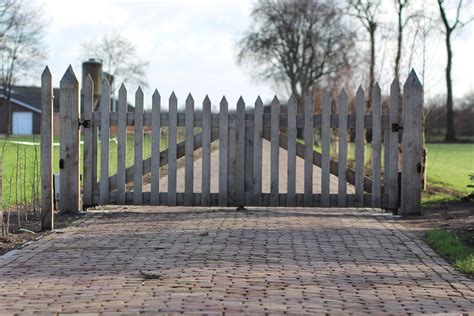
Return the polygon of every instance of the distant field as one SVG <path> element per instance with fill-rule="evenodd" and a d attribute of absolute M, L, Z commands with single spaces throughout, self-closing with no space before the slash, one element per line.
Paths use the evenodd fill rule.
<path fill-rule="evenodd" d="M 441 192 L 434 194 L 424 195 L 423 200 L 426 203 L 455 199 L 472 191 L 467 186 L 469 182 L 468 175 L 474 173 L 474 144 L 437 144 L 427 144 L 428 154 L 428 163 L 427 167 L 429 187 L 443 187 L 451 192 Z M 11 137 L 5 144 L 5 139 L 0 137 L 0 157 L 2 148 L 4 152 L 3 161 L 3 207 L 6 207 L 7 203 L 14 204 L 17 196 L 21 202 L 25 185 L 22 180 L 25 173 L 26 185 L 26 196 L 27 200 L 31 199 L 35 171 L 33 167 L 36 156 L 38 160 L 37 169 L 37 177 L 39 177 L 39 157 L 40 153 L 39 146 L 15 144 L 14 141 L 39 143 L 39 136 Z M 115 174 L 117 166 L 117 144 L 115 135 L 111 135 L 110 148 L 110 175 Z M 127 166 L 133 165 L 134 135 L 130 133 L 127 138 Z M 149 134 L 144 135 L 144 158 L 150 157 L 151 153 L 150 145 L 151 141 Z M 54 173 L 59 172 L 58 162 L 59 158 L 59 146 L 54 146 Z M 17 186 L 13 185 L 10 193 L 10 180 L 15 181 L 17 170 L 19 176 L 18 195 L 15 190 Z M 349 160 L 353 157 L 354 147 L 352 143 L 349 152 Z M 166 137 L 161 142 L 162 149 L 167 148 Z M 180 130 L 178 141 L 183 140 L 183 134 Z M 19 155 L 19 168 L 17 169 L 17 151 Z M 98 168 L 100 168 L 100 147 L 99 150 L 99 161 Z M 370 155 L 370 149 L 366 154 Z M 319 147 L 314 150 L 320 151 Z M 55 142 L 60 141 L 56 138 Z"/>

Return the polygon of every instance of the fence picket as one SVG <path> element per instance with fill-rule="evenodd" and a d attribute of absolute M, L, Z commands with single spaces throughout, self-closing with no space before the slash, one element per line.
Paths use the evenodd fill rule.
<path fill-rule="evenodd" d="M 348 111 L 347 96 L 346 92 L 343 88 L 339 96 L 339 117 L 338 136 L 339 140 L 338 167 L 338 207 L 345 207 L 347 204 L 347 181 L 346 177 L 347 167 L 347 120 Z"/>
<path fill-rule="evenodd" d="M 356 105 L 355 110 L 356 114 L 355 135 L 355 164 L 356 162 L 355 171 L 355 195 L 356 197 L 355 202 L 356 206 L 360 207 L 364 206 L 364 190 L 365 158 L 365 133 L 364 124 L 365 106 L 365 102 L 364 91 L 360 85 L 356 94 Z"/>
<path fill-rule="evenodd" d="M 126 174 L 125 175 L 126 165 L 127 137 L 126 133 L 127 129 L 126 123 L 127 107 L 127 92 L 126 88 L 123 83 L 119 89 L 118 104 L 118 113 L 117 150 L 118 153 L 117 158 L 117 200 L 118 204 L 125 204 Z"/>
<path fill-rule="evenodd" d="M 142 204 L 142 199 L 143 177 L 142 178 L 143 170 L 143 108 L 144 97 L 142 89 L 139 87 L 135 95 L 135 133 L 134 168 L 134 204 Z"/>
<path fill-rule="evenodd" d="M 288 122 L 287 124 L 288 128 L 287 129 L 288 140 L 287 161 L 287 206 L 296 206 L 296 135 L 296 116 L 297 106 L 296 99 L 293 94 L 288 101 L 287 110 L 287 118 Z"/>
<path fill-rule="evenodd" d="M 220 206 L 227 206 L 228 179 L 228 136 L 228 105 L 227 101 L 224 96 L 220 103 L 219 128 L 219 191 L 218 200 Z"/>
<path fill-rule="evenodd" d="M 102 88 L 100 102 L 101 124 L 100 123 L 101 157 L 100 187 L 100 204 L 103 205 L 107 204 L 109 201 L 109 183 L 108 179 L 109 173 L 109 138 L 110 132 L 109 127 L 110 95 L 110 85 L 106 78 L 102 82 Z"/>
<path fill-rule="evenodd" d="M 399 204 L 398 197 L 398 149 L 399 133 L 389 130 L 389 157 L 388 166 L 389 164 L 388 173 L 388 185 L 383 187 L 387 190 L 389 196 L 389 200 L 388 205 L 389 209 L 397 209 Z M 391 84 L 390 103 L 390 127 L 394 124 L 398 124 L 399 120 L 400 98 L 400 92 L 399 83 L 396 78 Z"/>
<path fill-rule="evenodd" d="M 270 206 L 278 206 L 279 202 L 279 142 L 279 138 L 280 130 L 279 126 L 280 110 L 280 104 L 278 99 L 275 95 L 271 104 L 271 164 L 270 194 Z"/>
<path fill-rule="evenodd" d="M 161 129 L 160 115 L 161 109 L 161 97 L 158 91 L 156 89 L 152 96 L 152 151 L 151 158 L 152 156 L 151 177 L 151 205 L 159 205 L 159 197 L 160 167 Z"/>
<path fill-rule="evenodd" d="M 174 91 L 169 98 L 169 110 L 168 114 L 169 118 L 168 137 L 168 203 L 171 207 L 176 205 L 176 184 L 177 172 L 176 170 L 177 166 L 176 162 L 177 156 L 176 148 L 177 140 L 177 99 Z"/>
<path fill-rule="evenodd" d="M 259 95 L 255 103 L 254 116 L 254 147 L 253 170 L 253 200 L 255 205 L 261 205 L 262 201 L 261 197 L 262 189 L 262 152 L 263 112 L 263 104 L 261 99 Z"/>
<path fill-rule="evenodd" d="M 207 94 L 203 102 L 203 128 L 202 135 L 203 133 L 202 156 L 202 182 L 201 189 L 202 187 L 201 204 L 203 206 L 210 206 L 210 196 L 211 174 L 211 122 L 211 103 L 209 98 Z"/>
<path fill-rule="evenodd" d="M 421 204 L 422 158 L 422 122 L 423 100 L 423 87 L 413 69 L 403 87 L 403 143 L 402 151 L 403 157 L 402 180 L 402 197 L 400 211 L 401 215 L 419 214 L 421 210 Z"/>
<path fill-rule="evenodd" d="M 323 98 L 322 121 L 321 129 L 322 147 L 321 177 L 321 206 L 326 207 L 330 207 L 330 156 L 331 134 L 330 121 L 331 111 L 330 98 L 329 93 L 325 93 Z"/>
<path fill-rule="evenodd" d="M 378 83 L 376 83 L 373 90 L 372 101 L 372 147 L 371 157 L 372 167 L 372 207 L 378 208 L 381 207 L 381 139 L 382 135 L 381 120 L 381 92 Z"/>
<path fill-rule="evenodd" d="M 93 158 L 92 146 L 93 140 L 93 131 L 92 126 L 88 128 L 84 128 L 83 133 L 84 134 L 83 159 L 83 207 L 87 207 L 93 205 L 93 172 L 92 174 Z M 93 94 L 94 88 L 94 84 L 89 74 L 86 78 L 85 83 L 83 89 L 83 121 L 92 121 L 93 103 L 94 98 Z"/>
<path fill-rule="evenodd" d="M 236 133 L 236 146 L 235 165 L 234 163 L 236 180 L 235 184 L 236 202 L 240 207 L 245 205 L 245 142 L 245 105 L 244 101 L 242 97 L 240 97 L 237 103 L 236 121 L 235 122 L 236 125 L 235 129 Z"/>
<path fill-rule="evenodd" d="M 41 121 L 41 158 L 40 162 L 41 184 L 41 229 L 51 230 L 54 229 L 53 191 L 53 97 L 52 76 L 48 67 L 46 67 L 41 76 L 41 106 L 42 110 Z M 2 163 L 0 160 L 0 210 L 2 210 L 2 201 L 1 197 L 2 185 Z"/>
<path fill-rule="evenodd" d="M 305 109 L 304 132 L 304 197 L 304 205 L 308 207 L 313 205 L 313 150 L 313 119 L 314 115 L 313 104 L 313 99 L 308 95 L 305 99 Z"/>
<path fill-rule="evenodd" d="M 186 99 L 185 120 L 185 205 L 193 205 L 193 186 L 194 164 L 194 101 L 190 93 Z"/>

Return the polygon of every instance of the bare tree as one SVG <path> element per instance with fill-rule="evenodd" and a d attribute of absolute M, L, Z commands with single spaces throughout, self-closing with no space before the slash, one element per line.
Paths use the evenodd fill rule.
<path fill-rule="evenodd" d="M 367 101 L 368 107 L 370 110 L 371 104 L 372 91 L 375 81 L 375 66 L 376 62 L 375 55 L 376 36 L 376 31 L 378 27 L 377 16 L 379 12 L 380 0 L 349 0 L 349 4 L 351 15 L 356 17 L 358 19 L 369 34 L 370 42 L 370 56 L 369 85 L 369 91 Z"/>
<path fill-rule="evenodd" d="M 446 80 L 447 90 L 447 99 L 446 103 L 447 111 L 446 120 L 447 118 L 445 141 L 448 142 L 455 141 L 456 137 L 454 125 L 453 96 L 452 79 L 451 75 L 453 54 L 452 47 L 452 35 L 455 30 L 464 26 L 468 22 L 461 22 L 461 12 L 463 8 L 463 0 L 457 0 L 456 12 L 454 21 L 450 22 L 447 16 L 447 8 L 444 0 L 437 0 L 444 28 L 445 40 L 447 52 Z"/>
<path fill-rule="evenodd" d="M 148 61 L 141 60 L 137 55 L 137 54 L 134 44 L 119 34 L 104 35 L 100 40 L 82 43 L 82 54 L 84 59 L 95 58 L 102 60 L 104 71 L 113 76 L 115 81 L 116 82 L 131 83 L 139 85 L 143 87 L 148 87 L 145 70 L 148 64 Z"/>
<path fill-rule="evenodd" d="M 408 4 L 408 0 L 395 0 L 395 3 L 397 15 L 397 50 L 395 60 L 394 70 L 394 74 L 395 78 L 400 78 L 400 62 L 402 54 L 403 42 L 403 33 L 406 22 L 403 21 L 404 15 L 404 9 Z"/>
<path fill-rule="evenodd" d="M 253 8 L 251 15 L 253 21 L 252 25 L 237 44 L 238 50 L 238 64 L 247 63 L 254 66 L 255 71 L 254 76 L 265 79 L 270 79 L 287 87 L 298 101 L 298 110 L 302 111 L 303 96 L 311 93 L 310 88 L 319 81 L 323 79 L 327 80 L 337 75 L 339 71 L 347 65 L 350 57 L 349 48 L 353 47 L 355 34 L 344 24 L 342 12 L 333 2 L 316 0 L 287 1 L 283 0 L 259 0 Z M 298 137 L 302 137 L 303 131 L 298 128 Z"/>
<path fill-rule="evenodd" d="M 29 74 L 29 72 L 39 66 L 38 61 L 44 57 L 45 51 L 42 40 L 44 33 L 44 24 L 41 19 L 42 15 L 42 8 L 29 5 L 28 2 L 17 0 L 12 1 L 6 1 L 0 5 L 0 19 L 5 19 L 0 22 L 0 25 L 8 27 L 3 28 L 4 33 L 0 36 L 0 82 L 3 90 L 1 98 L 6 103 L 8 111 L 7 118 L 7 133 L 11 133 L 11 93 L 12 87 L 21 76 Z M 2 8 L 8 2 L 9 8 Z"/>

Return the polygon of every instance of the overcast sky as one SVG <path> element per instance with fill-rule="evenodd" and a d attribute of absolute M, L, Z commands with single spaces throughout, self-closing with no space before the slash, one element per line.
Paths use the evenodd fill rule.
<path fill-rule="evenodd" d="M 278 92 L 272 84 L 252 80 L 248 71 L 236 65 L 234 45 L 250 22 L 249 15 L 253 1 L 235 0 L 162 0 L 158 1 L 94 0 L 68 1 L 62 0 L 43 0 L 45 13 L 49 22 L 46 32 L 48 55 L 46 62 L 52 71 L 56 85 L 69 64 L 73 65 L 76 74 L 80 79 L 81 71 L 81 42 L 97 39 L 105 34 L 119 33 L 131 40 L 136 46 L 139 55 L 150 63 L 147 72 L 150 88 L 157 88 L 165 101 L 173 89 L 182 103 L 190 91 L 195 97 L 196 102 L 200 103 L 205 94 L 209 95 L 213 104 L 217 104 L 222 95 L 226 95 L 230 103 L 235 103 L 241 94 L 248 103 L 253 103 L 259 94 L 266 101 L 274 94 L 282 95 L 286 93 Z M 456 36 L 454 45 L 455 59 L 453 73 L 455 88 L 455 96 L 461 96 L 468 91 L 474 89 L 474 57 L 474 38 L 473 23 Z M 445 90 L 444 82 L 445 52 L 444 41 L 440 40 L 431 41 L 432 48 L 428 57 L 427 88 L 429 95 L 442 94 Z M 378 68 L 383 73 L 392 68 L 392 59 L 383 61 Z M 150 99 L 152 89 L 145 91 Z M 388 91 L 388 84 L 384 89 Z"/>

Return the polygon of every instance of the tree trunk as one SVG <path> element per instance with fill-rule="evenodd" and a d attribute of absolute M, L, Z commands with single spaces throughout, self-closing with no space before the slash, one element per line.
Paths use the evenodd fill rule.
<path fill-rule="evenodd" d="M 11 102 L 10 98 L 6 98 L 5 100 L 7 108 L 7 124 L 6 135 L 9 136 L 12 132 L 12 115 Z"/>
<path fill-rule="evenodd" d="M 446 74 L 447 94 L 447 104 L 446 102 L 447 110 L 447 114 L 445 142 L 452 142 L 456 140 L 454 125 L 453 99 L 452 90 L 452 80 L 451 76 L 452 60 L 453 55 L 451 45 L 451 32 L 447 32 L 446 35 L 447 60 Z"/>
<path fill-rule="evenodd" d="M 402 48 L 403 40 L 403 32 L 402 17 L 402 13 L 401 8 L 398 15 L 398 31 L 397 48 L 397 52 L 395 60 L 394 74 L 395 78 L 399 78 L 400 61 L 401 57 Z"/>

